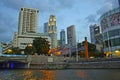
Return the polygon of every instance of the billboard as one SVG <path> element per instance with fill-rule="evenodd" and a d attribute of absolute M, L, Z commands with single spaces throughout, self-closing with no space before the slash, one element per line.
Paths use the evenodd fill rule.
<path fill-rule="evenodd" d="M 115 26 L 120 25 L 120 12 L 118 13 L 116 13 L 102 19 L 101 22 L 101 29 L 103 32 L 106 28 Z M 109 27 L 108 25 L 109 23 Z M 108 20 L 110 21 L 107 21 Z"/>
<path fill-rule="evenodd" d="M 100 27 L 98 26 L 94 28 L 94 31 L 95 35 L 100 33 Z"/>
<path fill-rule="evenodd" d="M 110 25 L 113 26 L 119 25 L 120 23 L 120 11 L 119 13 L 113 14 L 109 16 L 110 21 Z"/>

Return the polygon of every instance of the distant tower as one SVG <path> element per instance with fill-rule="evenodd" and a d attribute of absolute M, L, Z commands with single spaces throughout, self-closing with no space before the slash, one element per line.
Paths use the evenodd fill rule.
<path fill-rule="evenodd" d="M 71 47 L 76 45 L 76 34 L 75 25 L 70 25 L 72 26 L 67 27 L 67 41 L 69 46 L 71 46 Z"/>
<path fill-rule="evenodd" d="M 65 32 L 63 28 L 60 33 L 60 42 L 61 46 L 65 45 L 65 40 L 66 42 L 65 36 Z"/>
<path fill-rule="evenodd" d="M 48 31 L 49 27 L 48 26 L 48 22 L 44 23 L 44 34 L 48 36 Z"/>
<path fill-rule="evenodd" d="M 51 48 L 53 48 L 57 47 L 57 30 L 56 23 L 56 19 L 55 15 L 50 15 L 48 26 L 48 33 L 51 39 Z"/>
<path fill-rule="evenodd" d="M 21 8 L 21 10 L 19 14 L 19 21 L 18 34 L 23 35 L 21 34 L 32 33 L 37 33 L 38 31 L 38 12 L 40 12 L 36 9 L 26 8 Z"/>

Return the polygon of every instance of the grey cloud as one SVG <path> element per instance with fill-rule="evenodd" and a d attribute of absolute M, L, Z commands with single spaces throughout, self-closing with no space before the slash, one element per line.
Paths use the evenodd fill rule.
<path fill-rule="evenodd" d="M 100 15 L 112 9 L 112 4 L 108 3 L 107 4 L 100 8 L 97 12 L 98 15 Z"/>
<path fill-rule="evenodd" d="M 0 28 L 1 29 L 0 32 L 3 32 L 4 30 L 8 30 L 9 27 L 9 30 L 14 29 L 15 24 L 17 26 L 17 21 L 16 20 L 17 17 L 15 16 L 15 14 L 9 14 L 9 13 L 14 13 L 13 11 L 10 12 L 9 11 L 2 11 L 2 10 L 0 11 Z M 5 8 L 4 8 L 5 9 Z M 2 30 L 3 30 L 3 31 Z"/>
<path fill-rule="evenodd" d="M 76 0 L 50 0 L 45 2 L 43 3 L 45 4 L 38 3 L 42 6 L 40 6 L 40 10 L 44 11 L 45 10 L 49 12 L 57 12 L 64 9 L 70 9 L 74 7 Z"/>
<path fill-rule="evenodd" d="M 9 8 L 11 8 L 17 10 L 21 8 L 22 7 L 28 7 L 37 8 L 42 12 L 40 13 L 49 12 L 56 12 L 63 9 L 67 8 L 68 9 L 72 9 L 70 8 L 74 7 L 75 3 L 77 0 L 43 0 L 45 1 L 41 0 L 0 0 L 0 4 L 1 3 L 5 6 Z"/>
<path fill-rule="evenodd" d="M 75 4 L 76 0 L 59 0 L 59 2 L 62 8 L 67 8 L 71 9 Z M 78 2 L 79 2 L 79 1 L 78 0 Z"/>
<path fill-rule="evenodd" d="M 0 20 L 0 33 L 2 33 L 6 32 L 6 29 L 7 31 L 9 27 L 7 26 L 10 26 L 10 22 L 12 19 L 11 20 L 9 16 L 8 18 L 6 17 L 4 16 L 6 15 L 0 14 L 1 19 Z"/>
<path fill-rule="evenodd" d="M 11 42 L 13 38 L 13 34 L 11 33 L 3 33 L 5 34 L 0 34 L 0 39 L 1 37 L 0 42 L 7 42 L 7 44 L 10 40 Z"/>
<path fill-rule="evenodd" d="M 48 12 L 49 8 L 49 2 L 45 0 L 44 2 L 41 0 L 36 0 L 32 1 L 34 0 L 29 0 L 28 2 L 27 0 L 27 5 L 26 6 L 39 9 L 40 11 L 40 13 Z"/>
<path fill-rule="evenodd" d="M 89 23 L 99 23 L 99 17 L 106 12 L 115 8 L 118 7 L 118 2 L 115 0 L 105 0 L 104 3 L 105 3 L 104 6 L 101 7 L 94 15 L 92 14 L 85 18 L 85 20 Z"/>
<path fill-rule="evenodd" d="M 11 8 L 17 10 L 21 7 L 25 6 L 26 2 L 25 0 L 1 0 L 0 2 L 4 4 L 3 5 L 9 8 Z"/>
<path fill-rule="evenodd" d="M 99 15 L 103 14 L 108 11 L 117 7 L 118 7 L 118 3 L 117 0 L 106 0 L 105 2 L 106 4 L 97 11 L 98 16 Z"/>
<path fill-rule="evenodd" d="M 115 8 L 119 6 L 118 1 L 119 0 L 106 0 L 106 3 L 110 3 L 112 6 L 112 8 Z"/>
<path fill-rule="evenodd" d="M 84 19 L 89 23 L 94 22 L 96 22 L 96 15 L 92 14 L 88 16 Z"/>
<path fill-rule="evenodd" d="M 7 42 L 11 40 L 11 38 L 13 38 L 14 33 L 16 30 L 17 24 L 13 17 L 9 15 L 6 13 L 6 14 L 3 12 L 4 13 L 0 12 L 0 42 L 4 41 Z"/>

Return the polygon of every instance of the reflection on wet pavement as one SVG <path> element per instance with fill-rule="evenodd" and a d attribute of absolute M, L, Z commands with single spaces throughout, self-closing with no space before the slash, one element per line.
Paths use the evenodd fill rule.
<path fill-rule="evenodd" d="M 84 69 L 86 70 L 82 69 L 78 69 L 72 70 L 73 69 L 61 70 L 39 70 L 23 69 L 14 69 L 10 70 L 4 69 L 6 70 L 0 70 L 0 80 L 120 80 L 120 69 L 112 69 L 114 70 L 110 69 L 111 70 L 107 69 Z"/>
<path fill-rule="evenodd" d="M 49 71 L 47 70 L 41 70 L 40 73 L 41 71 L 44 75 L 45 76 L 40 79 L 41 80 L 55 80 L 55 72 L 50 70 Z"/>
<path fill-rule="evenodd" d="M 84 78 L 88 77 L 87 71 L 86 73 L 84 70 L 79 70 L 81 71 L 77 71 L 77 75 L 81 78 Z"/>

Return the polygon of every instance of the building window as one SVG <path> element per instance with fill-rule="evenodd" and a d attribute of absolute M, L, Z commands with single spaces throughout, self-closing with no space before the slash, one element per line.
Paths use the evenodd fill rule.
<path fill-rule="evenodd" d="M 103 34 L 103 39 L 107 39 L 109 35 L 109 37 L 119 36 L 120 34 L 120 29 L 115 29 L 117 30 L 112 30 L 107 32 Z"/>
<path fill-rule="evenodd" d="M 109 40 L 109 43 L 107 39 L 104 43 L 104 46 L 105 48 L 111 46 L 111 47 L 118 46 L 120 45 L 120 38 L 117 38 Z"/>

